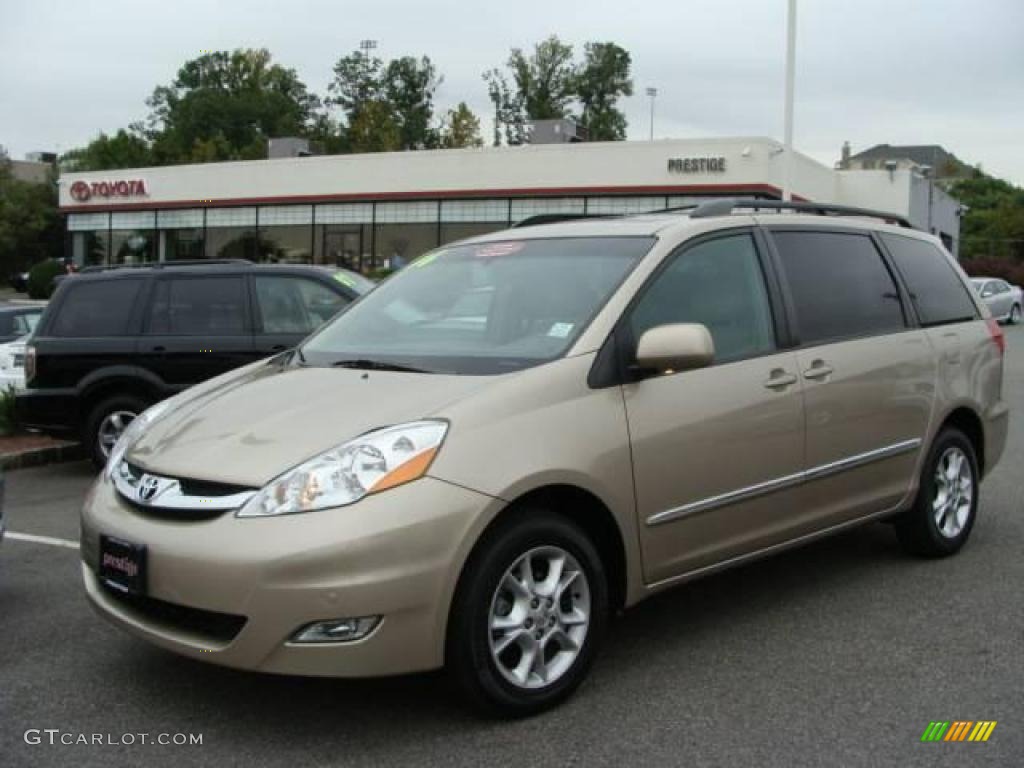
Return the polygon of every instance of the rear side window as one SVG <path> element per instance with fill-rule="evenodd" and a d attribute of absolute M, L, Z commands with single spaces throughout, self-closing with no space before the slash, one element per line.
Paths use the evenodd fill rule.
<path fill-rule="evenodd" d="M 270 334 L 307 334 L 331 318 L 348 302 L 345 297 L 316 282 L 303 278 L 279 276 L 258 276 L 254 278 L 263 331 Z"/>
<path fill-rule="evenodd" d="M 965 286 L 942 252 L 932 244 L 921 240 L 889 234 L 880 234 L 907 286 L 922 324 L 929 326 L 974 320 L 978 317 L 977 310 Z"/>
<path fill-rule="evenodd" d="M 54 321 L 51 332 L 53 336 L 78 338 L 128 335 L 132 311 L 143 284 L 141 279 L 123 279 L 74 283 L 75 278 L 70 278 L 71 282 Z"/>
<path fill-rule="evenodd" d="M 774 237 L 779 253 L 784 274 L 794 306 L 801 342 L 806 344 L 886 333 L 904 329 L 906 325 L 897 287 L 880 254 L 869 236 L 849 233 L 815 232 L 774 232 Z"/>
<path fill-rule="evenodd" d="M 247 332 L 244 278 L 231 276 L 212 276 L 200 278 L 183 278 L 162 280 L 158 282 L 152 306 L 148 330 L 150 334 L 210 336 L 242 335 Z"/>

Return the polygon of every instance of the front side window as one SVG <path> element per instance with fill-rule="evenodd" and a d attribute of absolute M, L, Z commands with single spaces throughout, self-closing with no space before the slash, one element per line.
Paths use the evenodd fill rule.
<path fill-rule="evenodd" d="M 749 233 L 719 238 L 695 245 L 676 255 L 645 292 L 633 310 L 629 322 L 634 341 L 652 327 L 677 323 L 700 323 L 707 327 L 714 341 L 716 362 L 725 362 L 766 353 L 774 349 L 774 333 L 769 301 L 755 245 Z"/>
<path fill-rule="evenodd" d="M 978 317 L 975 305 L 962 281 L 941 251 L 931 243 L 919 239 L 884 233 L 881 237 L 906 285 L 923 326 L 930 326 L 974 320 Z M 980 294 L 992 285 L 991 281 L 979 281 L 982 285 L 975 285 Z"/>
<path fill-rule="evenodd" d="M 52 332 L 53 336 L 77 338 L 117 336 L 127 335 L 130 318 L 143 281 L 136 279 L 123 279 L 83 282 L 75 282 L 78 278 L 67 278 L 72 282 L 67 287 L 67 293 L 61 304 L 53 325 Z"/>
<path fill-rule="evenodd" d="M 259 276 L 254 278 L 263 332 L 270 334 L 307 334 L 334 316 L 348 302 L 344 297 L 320 284 L 309 279 L 281 276 Z"/>
<path fill-rule="evenodd" d="M 778 249 L 784 275 L 794 307 L 801 342 L 807 344 L 893 332 L 904 329 L 906 324 L 897 287 L 880 254 L 869 236 L 852 233 L 793 231 L 778 231 L 773 234 Z"/>
<path fill-rule="evenodd" d="M 244 292 L 244 278 L 228 276 L 209 276 L 211 277 L 166 279 L 158 282 L 153 300 L 148 328 L 149 334 L 170 335 L 209 336 L 241 335 L 246 332 L 246 314 Z"/>
<path fill-rule="evenodd" d="M 530 239 L 459 245 L 431 251 L 383 283 L 313 336 L 300 350 L 308 365 L 348 364 L 353 365 L 392 364 L 424 371 L 463 374 L 494 374 L 523 369 L 562 356 L 654 242 L 650 237 Z"/>

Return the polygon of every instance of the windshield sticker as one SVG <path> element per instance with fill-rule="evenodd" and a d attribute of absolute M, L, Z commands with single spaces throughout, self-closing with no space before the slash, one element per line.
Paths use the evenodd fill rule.
<path fill-rule="evenodd" d="M 336 281 L 354 289 L 356 288 L 356 282 L 350 276 L 340 272 L 333 275 L 333 276 Z"/>
<path fill-rule="evenodd" d="M 474 251 L 474 256 L 478 258 L 492 258 L 510 255 L 519 251 L 525 247 L 525 242 L 502 242 L 485 244 Z"/>
<path fill-rule="evenodd" d="M 574 326 L 574 323 L 558 322 L 552 325 L 547 335 L 550 337 L 559 338 L 567 338 L 570 334 Z"/>

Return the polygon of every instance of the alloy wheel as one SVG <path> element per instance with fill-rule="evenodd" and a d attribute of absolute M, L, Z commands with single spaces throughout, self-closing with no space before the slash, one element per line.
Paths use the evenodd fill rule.
<path fill-rule="evenodd" d="M 586 573 L 572 554 L 557 546 L 543 546 L 532 549 L 519 557 L 506 571 L 495 590 L 488 615 L 491 655 L 496 667 L 507 681 L 519 689 L 538 689 L 551 685 L 567 672 L 579 656 L 585 641 L 591 620 L 591 595 Z"/>
<path fill-rule="evenodd" d="M 935 489 L 932 505 L 933 516 L 938 530 L 944 537 L 952 539 L 959 535 L 967 523 L 971 513 L 974 496 L 974 481 L 972 465 L 962 448 L 951 446 L 942 453 L 936 465 L 935 474 Z"/>
<path fill-rule="evenodd" d="M 116 410 L 106 415 L 100 424 L 97 434 L 98 447 L 105 458 L 109 456 L 121 435 L 138 414 L 127 410 Z"/>

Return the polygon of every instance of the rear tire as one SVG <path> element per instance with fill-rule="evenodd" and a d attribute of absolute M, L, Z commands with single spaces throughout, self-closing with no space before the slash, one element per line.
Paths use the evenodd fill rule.
<path fill-rule="evenodd" d="M 92 408 L 86 420 L 82 435 L 83 444 L 90 458 L 97 469 L 102 469 L 106 463 L 108 456 L 121 432 L 139 415 L 148 407 L 147 401 L 136 395 L 125 394 L 111 397 L 100 402 Z"/>
<path fill-rule="evenodd" d="M 463 572 L 451 609 L 446 657 L 447 667 L 469 702 L 491 714 L 512 717 L 524 717 L 544 711 L 569 697 L 585 678 L 606 630 L 608 615 L 607 577 L 598 550 L 584 532 L 570 521 L 545 509 L 522 510 L 487 534 L 476 547 Z"/>
<path fill-rule="evenodd" d="M 974 446 L 964 434 L 955 428 L 947 427 L 942 430 L 935 440 L 923 465 L 918 493 L 913 506 L 896 518 L 896 534 L 901 544 L 910 553 L 925 557 L 942 557 L 954 554 L 963 546 L 969 536 L 976 518 L 979 496 L 980 475 Z"/>

